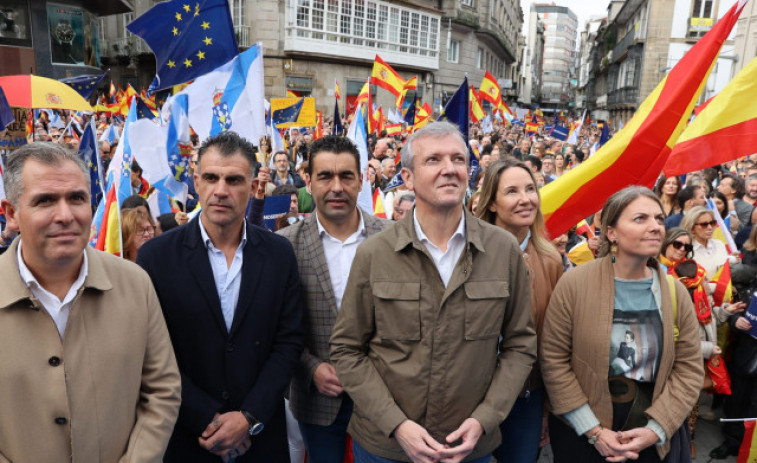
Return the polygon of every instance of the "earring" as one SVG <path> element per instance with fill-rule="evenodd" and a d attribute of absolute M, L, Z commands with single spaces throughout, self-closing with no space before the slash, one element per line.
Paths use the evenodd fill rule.
<path fill-rule="evenodd" d="M 611 242 L 610 250 L 611 256 L 611 262 L 614 263 L 615 263 L 616 259 L 615 254 L 616 256 L 617 250 L 617 241 L 612 241 L 614 242 Z"/>

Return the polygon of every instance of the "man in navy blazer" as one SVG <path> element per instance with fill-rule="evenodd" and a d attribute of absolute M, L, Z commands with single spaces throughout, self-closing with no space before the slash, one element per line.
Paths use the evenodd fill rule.
<path fill-rule="evenodd" d="M 200 148 L 198 167 L 193 177 L 203 209 L 199 216 L 183 226 L 150 240 L 140 249 L 137 261 L 149 274 L 157 291 L 177 358 L 182 380 L 182 402 L 178 419 L 165 456 L 166 462 L 224 462 L 289 462 L 283 397 L 302 350 L 300 285 L 297 264 L 292 247 L 286 239 L 247 223 L 244 218 L 245 208 L 256 184 L 253 179 L 256 164 L 252 145 L 234 133 L 226 132 L 205 141 Z"/>

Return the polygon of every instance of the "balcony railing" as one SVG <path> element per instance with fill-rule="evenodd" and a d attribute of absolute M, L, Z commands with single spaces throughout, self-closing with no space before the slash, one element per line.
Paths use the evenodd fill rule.
<path fill-rule="evenodd" d="M 235 34 L 237 41 L 239 47 L 248 48 L 251 46 L 251 29 L 249 26 L 239 25 L 235 25 L 234 28 Z"/>
<path fill-rule="evenodd" d="M 638 94 L 639 96 L 638 88 L 634 87 L 626 87 L 618 89 L 611 91 L 608 95 L 608 105 L 632 104 L 634 105 L 638 104 Z"/>
<path fill-rule="evenodd" d="M 615 45 L 613 49 L 612 56 L 616 59 L 621 56 L 627 49 L 636 43 L 636 41 L 642 38 L 638 32 L 633 27 L 623 38 L 622 40 Z"/>
<path fill-rule="evenodd" d="M 140 54 L 145 54 L 153 53 L 149 47 L 140 37 L 132 35 L 133 36 L 119 38 L 109 41 L 108 42 L 110 49 L 107 50 L 107 54 L 103 52 L 103 55 L 110 56 L 134 56 Z"/>

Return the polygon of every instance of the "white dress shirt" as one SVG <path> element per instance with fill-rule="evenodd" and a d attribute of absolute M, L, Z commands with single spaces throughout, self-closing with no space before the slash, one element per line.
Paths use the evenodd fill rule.
<path fill-rule="evenodd" d="M 452 275 L 454 268 L 458 261 L 465 247 L 466 242 L 465 227 L 465 213 L 462 214 L 457 228 L 447 243 L 447 251 L 443 251 L 428 239 L 427 235 L 423 231 L 417 219 L 416 209 L 413 209 L 413 220 L 416 233 L 420 241 L 426 248 L 429 252 L 440 275 L 446 288 Z"/>
<path fill-rule="evenodd" d="M 83 285 L 88 272 L 88 264 L 86 252 L 83 252 L 83 259 L 78 276 L 62 300 L 42 287 L 24 262 L 22 256 L 22 242 L 20 242 L 17 251 L 17 258 L 20 276 L 32 293 L 33 297 L 37 299 L 51 316 L 62 340 L 64 335 L 65 329 L 72 305 L 79 290 Z"/>
<path fill-rule="evenodd" d="M 367 236 L 362 215 L 359 213 L 360 220 L 357 231 L 351 235 L 343 242 L 329 234 L 322 225 L 315 211 L 317 227 L 323 248 L 335 297 L 337 310 L 340 310 L 342 300 L 352 263 L 356 253 L 357 247 L 365 240 Z"/>
<path fill-rule="evenodd" d="M 242 226 L 243 232 L 241 241 L 235 252 L 231 265 L 228 265 L 224 252 L 216 248 L 213 244 L 202 223 L 202 220 L 198 220 L 203 241 L 206 247 L 218 294 L 225 323 L 228 331 L 230 331 L 239 297 L 239 292 L 241 284 L 243 257 L 243 249 L 246 243 L 247 238 L 246 229 L 246 223 Z"/>

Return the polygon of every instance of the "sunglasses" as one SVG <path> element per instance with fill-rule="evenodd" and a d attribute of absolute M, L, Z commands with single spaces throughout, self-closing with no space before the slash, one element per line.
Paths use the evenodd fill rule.
<path fill-rule="evenodd" d="M 704 228 L 709 227 L 707 226 L 713 227 L 717 226 L 717 221 L 715 220 L 711 220 L 713 221 L 705 222 L 701 222 L 694 224 Z"/>
<path fill-rule="evenodd" d="M 681 250 L 683 248 L 688 253 L 693 251 L 693 245 L 689 243 L 683 243 L 679 241 L 673 241 L 671 244 L 672 247 L 677 250 Z"/>

